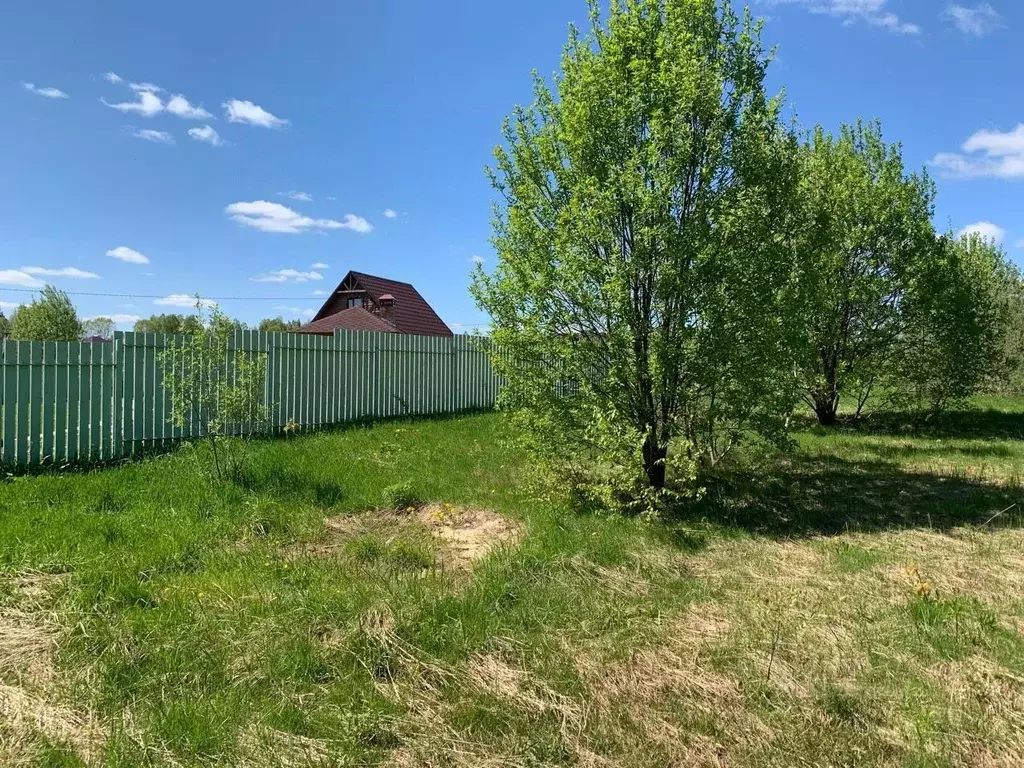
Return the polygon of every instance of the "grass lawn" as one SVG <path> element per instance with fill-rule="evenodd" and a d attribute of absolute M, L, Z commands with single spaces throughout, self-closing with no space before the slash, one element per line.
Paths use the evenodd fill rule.
<path fill-rule="evenodd" d="M 556 501 L 533 501 L 523 488 L 524 470 L 494 415 L 380 425 L 257 444 L 246 483 L 217 486 L 200 479 L 193 449 L 111 469 L 13 478 L 0 485 L 0 765 L 463 766 L 793 766 L 797 765 L 1024 766 L 1024 401 L 987 400 L 920 433 L 906 433 L 898 418 L 877 415 L 868 429 L 801 430 L 794 453 L 769 460 L 738 456 L 701 504 L 657 526 L 570 512 Z M 412 505 L 401 489 L 432 506 Z"/>

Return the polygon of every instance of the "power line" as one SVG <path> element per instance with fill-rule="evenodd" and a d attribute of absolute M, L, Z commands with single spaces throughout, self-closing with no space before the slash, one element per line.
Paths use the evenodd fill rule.
<path fill-rule="evenodd" d="M 247 297 L 199 296 L 198 300 L 220 301 L 324 301 L 329 295 L 324 296 L 298 297 Z M 68 295 L 115 298 L 164 299 L 168 298 L 168 294 L 134 294 L 70 291 L 65 291 Z M 42 289 L 16 288 L 0 287 L 0 292 L 39 293 Z M 458 327 L 488 327 L 490 323 L 451 323 Z M 189 300 L 197 297 L 188 295 Z M 177 294 L 177 296 L 184 296 L 187 294 Z"/>
<path fill-rule="evenodd" d="M 200 300 L 234 301 L 322 301 L 327 297 L 326 293 L 324 296 L 299 297 L 284 297 L 198 296 Z M 118 298 L 163 299 L 169 298 L 168 294 L 158 294 L 154 295 L 140 294 L 112 293 L 73 291 L 63 291 L 69 295 Z M 39 293 L 42 289 L 0 287 L 0 292 Z M 190 299 L 198 298 L 192 294 L 173 294 L 177 296 L 186 296 Z"/>

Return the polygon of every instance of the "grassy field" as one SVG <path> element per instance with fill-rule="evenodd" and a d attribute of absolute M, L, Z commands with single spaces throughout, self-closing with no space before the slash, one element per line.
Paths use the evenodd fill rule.
<path fill-rule="evenodd" d="M 245 483 L 217 486 L 200 480 L 193 450 L 99 471 L 12 478 L 0 485 L 0 765 L 465 766 L 794 766 L 798 765 L 1011 766 L 1024 765 L 1024 402 L 990 400 L 914 434 L 896 417 L 876 417 L 868 427 L 798 431 L 796 452 L 767 460 L 738 456 L 701 504 L 656 526 L 571 512 L 557 502 L 537 503 L 523 490 L 524 470 L 493 415 L 381 425 L 258 444 Z"/>

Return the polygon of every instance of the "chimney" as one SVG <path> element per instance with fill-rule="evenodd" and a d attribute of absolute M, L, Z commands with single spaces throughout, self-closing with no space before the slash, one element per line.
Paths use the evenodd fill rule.
<path fill-rule="evenodd" d="M 396 301 L 394 297 L 390 293 L 386 293 L 379 296 L 380 315 L 383 319 L 389 322 L 394 322 L 394 313 Z"/>

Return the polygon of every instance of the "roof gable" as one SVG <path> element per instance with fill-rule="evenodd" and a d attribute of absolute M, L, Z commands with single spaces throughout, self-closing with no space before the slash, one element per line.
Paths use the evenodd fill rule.
<path fill-rule="evenodd" d="M 437 336 L 453 336 L 452 332 L 444 323 L 432 308 L 411 284 L 354 271 L 350 271 L 345 276 L 309 325 L 345 310 L 345 295 L 338 293 L 343 290 L 345 285 L 357 285 L 359 290 L 363 290 L 377 304 L 383 294 L 390 294 L 394 299 L 394 305 L 389 318 L 390 324 L 400 333 Z"/>

